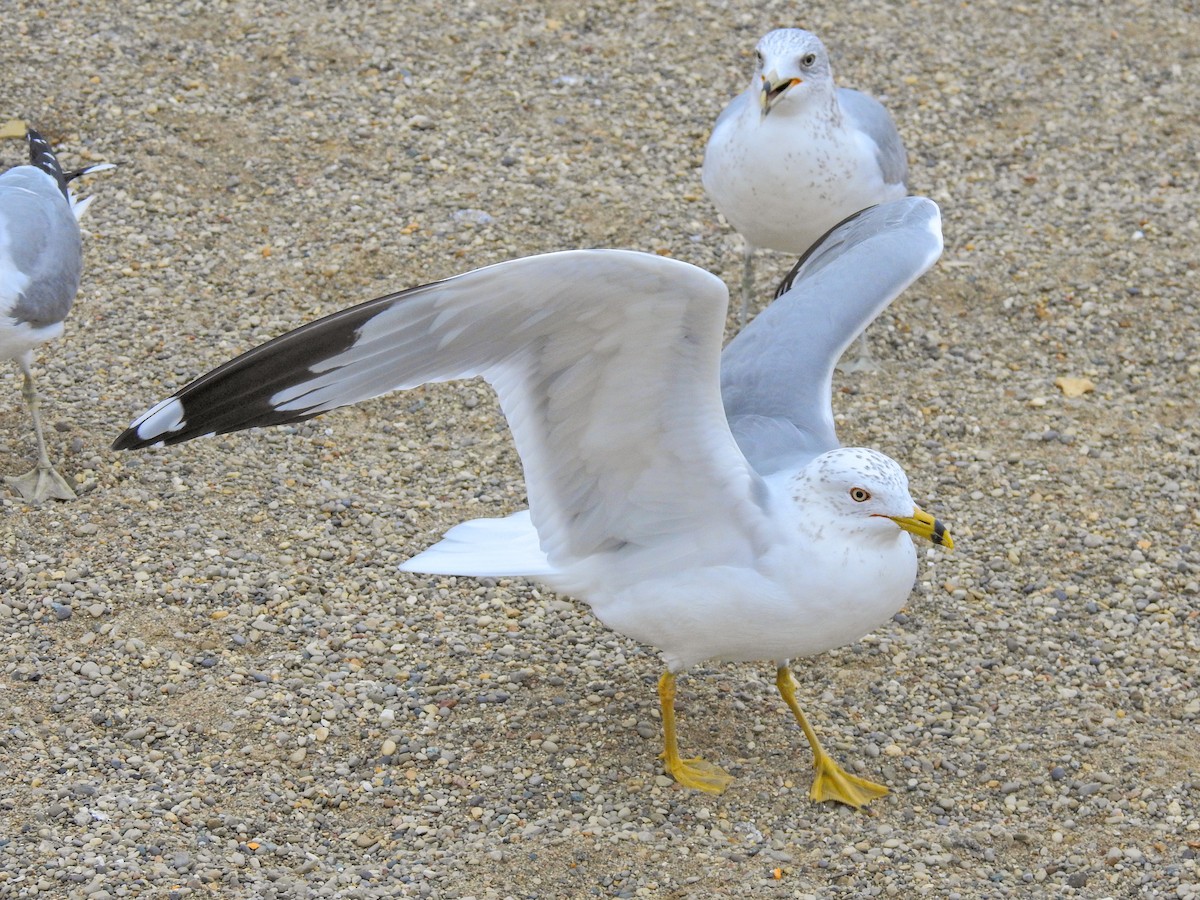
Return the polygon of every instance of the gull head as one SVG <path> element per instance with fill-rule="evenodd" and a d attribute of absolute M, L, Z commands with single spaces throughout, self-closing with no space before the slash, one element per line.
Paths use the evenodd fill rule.
<path fill-rule="evenodd" d="M 918 506 L 910 495 L 907 476 L 896 461 L 874 449 L 850 447 L 827 452 L 813 460 L 797 475 L 793 483 L 793 497 L 804 510 L 802 517 L 806 524 L 833 523 L 844 529 L 888 539 L 897 537 L 899 529 L 948 549 L 953 549 L 953 539 L 943 524 Z"/>
<path fill-rule="evenodd" d="M 764 118 L 777 108 L 801 107 L 809 97 L 832 93 L 833 81 L 827 50 L 817 36 L 801 29 L 788 28 L 774 30 L 765 35 L 755 47 L 756 71 L 751 87 L 757 90 L 761 115 Z"/>

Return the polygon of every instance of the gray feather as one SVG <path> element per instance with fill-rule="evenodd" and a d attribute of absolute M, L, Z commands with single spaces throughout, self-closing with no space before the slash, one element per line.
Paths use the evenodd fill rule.
<path fill-rule="evenodd" d="M 34 167 L 21 166 L 0 174 L 0 246 L 6 247 L 9 265 L 15 270 L 8 273 L 5 282 L 25 285 L 12 297 L 0 299 L 0 304 L 10 308 L 0 310 L 17 321 L 42 327 L 63 321 L 69 312 L 80 283 L 82 258 L 80 230 L 68 201 L 59 190 L 53 178 Z"/>
<path fill-rule="evenodd" d="M 877 158 L 886 183 L 905 185 L 908 168 L 906 154 L 902 141 L 892 118 L 885 107 L 875 99 L 859 91 L 847 88 L 838 88 L 838 100 L 844 115 L 861 130 L 870 136 L 877 146 Z"/>
<path fill-rule="evenodd" d="M 865 327 L 940 256 L 942 244 L 938 206 L 926 198 L 910 197 L 867 209 L 834 229 L 806 255 L 790 278 L 793 285 L 732 340 L 721 356 L 722 397 L 729 424 L 743 453 L 760 475 L 766 476 L 787 466 L 797 465 L 838 446 L 831 405 L 832 374 L 838 358 Z"/>

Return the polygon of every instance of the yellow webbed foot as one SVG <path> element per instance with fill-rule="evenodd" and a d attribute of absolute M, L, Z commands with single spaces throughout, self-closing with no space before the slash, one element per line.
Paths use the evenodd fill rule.
<path fill-rule="evenodd" d="M 827 755 L 821 754 L 815 762 L 816 773 L 810 791 L 810 797 L 814 802 L 836 801 L 856 808 L 860 808 L 871 801 L 888 794 L 888 789 L 884 786 L 850 774 L 843 769 Z"/>
<path fill-rule="evenodd" d="M 666 772 L 684 787 L 700 790 L 713 794 L 721 794 L 734 779 L 720 768 L 699 758 L 683 759 L 679 753 L 676 733 L 674 709 L 676 676 L 668 670 L 661 676 L 658 689 L 664 730 L 664 751 L 658 756 L 663 759 Z"/>
<path fill-rule="evenodd" d="M 810 792 L 810 798 L 815 802 L 836 801 L 857 808 L 889 793 L 888 788 L 845 772 L 824 750 L 817 736 L 800 707 L 796 698 L 797 681 L 785 663 L 778 668 L 776 683 L 781 695 L 791 710 L 810 744 L 814 757 L 814 766 L 816 773 Z"/>
<path fill-rule="evenodd" d="M 664 765 L 665 771 L 682 786 L 712 794 L 721 794 L 735 779 L 719 767 L 700 758 L 677 759 L 672 763 L 669 759 Z M 666 759 L 668 754 L 663 753 L 659 757 Z"/>

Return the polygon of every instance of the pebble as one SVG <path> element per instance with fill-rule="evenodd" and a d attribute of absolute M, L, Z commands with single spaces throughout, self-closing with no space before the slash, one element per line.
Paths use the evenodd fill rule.
<path fill-rule="evenodd" d="M 210 366 L 322 313 L 498 260 L 572 246 L 624 246 L 676 256 L 739 284 L 739 244 L 704 196 L 697 172 L 712 119 L 747 79 L 757 33 L 797 15 L 779 4 L 552 4 L 516 14 L 500 1 L 395 6 L 260 3 L 217 17 L 196 4 L 43 3 L 0 30 L 7 108 L 52 135 L 68 168 L 111 159 L 117 170 L 71 183 L 85 197 L 83 287 L 64 334 L 35 354 L 52 457 L 81 488 L 77 502 L 30 507 L 0 492 L 0 676 L 5 698 L 0 806 L 0 894 L 32 896 L 476 897 L 1196 897 L 1199 808 L 1190 738 L 1200 721 L 1194 609 L 1200 592 L 1197 385 L 1198 262 L 1194 26 L 1182 4 L 1003 4 L 882 6 L 857 0 L 818 11 L 839 82 L 885 98 L 908 145 L 911 188 L 943 206 L 944 257 L 871 325 L 882 373 L 836 376 L 835 411 L 842 440 L 881 448 L 903 460 L 915 496 L 955 532 L 955 553 L 924 547 L 907 607 L 856 644 L 796 664 L 801 702 L 829 751 L 847 767 L 892 789 L 866 813 L 809 802 L 810 753 L 775 691 L 770 663 L 699 665 L 679 681 L 681 750 L 724 766 L 737 780 L 719 799 L 684 790 L 661 772 L 656 652 L 604 629 L 584 606 L 520 579 L 407 576 L 397 566 L 462 519 L 509 514 L 525 502 L 520 467 L 492 394 L 482 382 L 438 384 L 306 421 L 131 455 L 108 450 L 120 425 Z M 0 473 L 28 469 L 32 449 L 15 366 L 0 372 Z M 764 252 L 756 264 L 756 294 L 766 299 L 792 261 Z M 1055 384 L 1064 377 L 1087 379 L 1095 389 L 1070 398 Z M 24 161 L 20 142 L 0 140 L 0 167 Z"/>

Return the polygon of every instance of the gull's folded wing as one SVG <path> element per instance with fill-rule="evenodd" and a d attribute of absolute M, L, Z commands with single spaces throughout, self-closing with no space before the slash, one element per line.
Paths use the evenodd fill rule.
<path fill-rule="evenodd" d="M 885 183 L 891 185 L 902 185 L 906 180 L 908 171 L 906 152 L 893 120 L 885 107 L 871 96 L 850 88 L 838 88 L 838 98 L 843 114 L 851 120 L 853 124 L 873 141 L 877 149 L 877 159 Z"/>
<path fill-rule="evenodd" d="M 80 231 L 69 205 L 50 176 L 35 167 L 26 165 L 11 169 L 0 175 L 0 315 L 41 328 L 61 321 L 67 316 L 79 286 L 82 267 L 82 255 Z"/>

